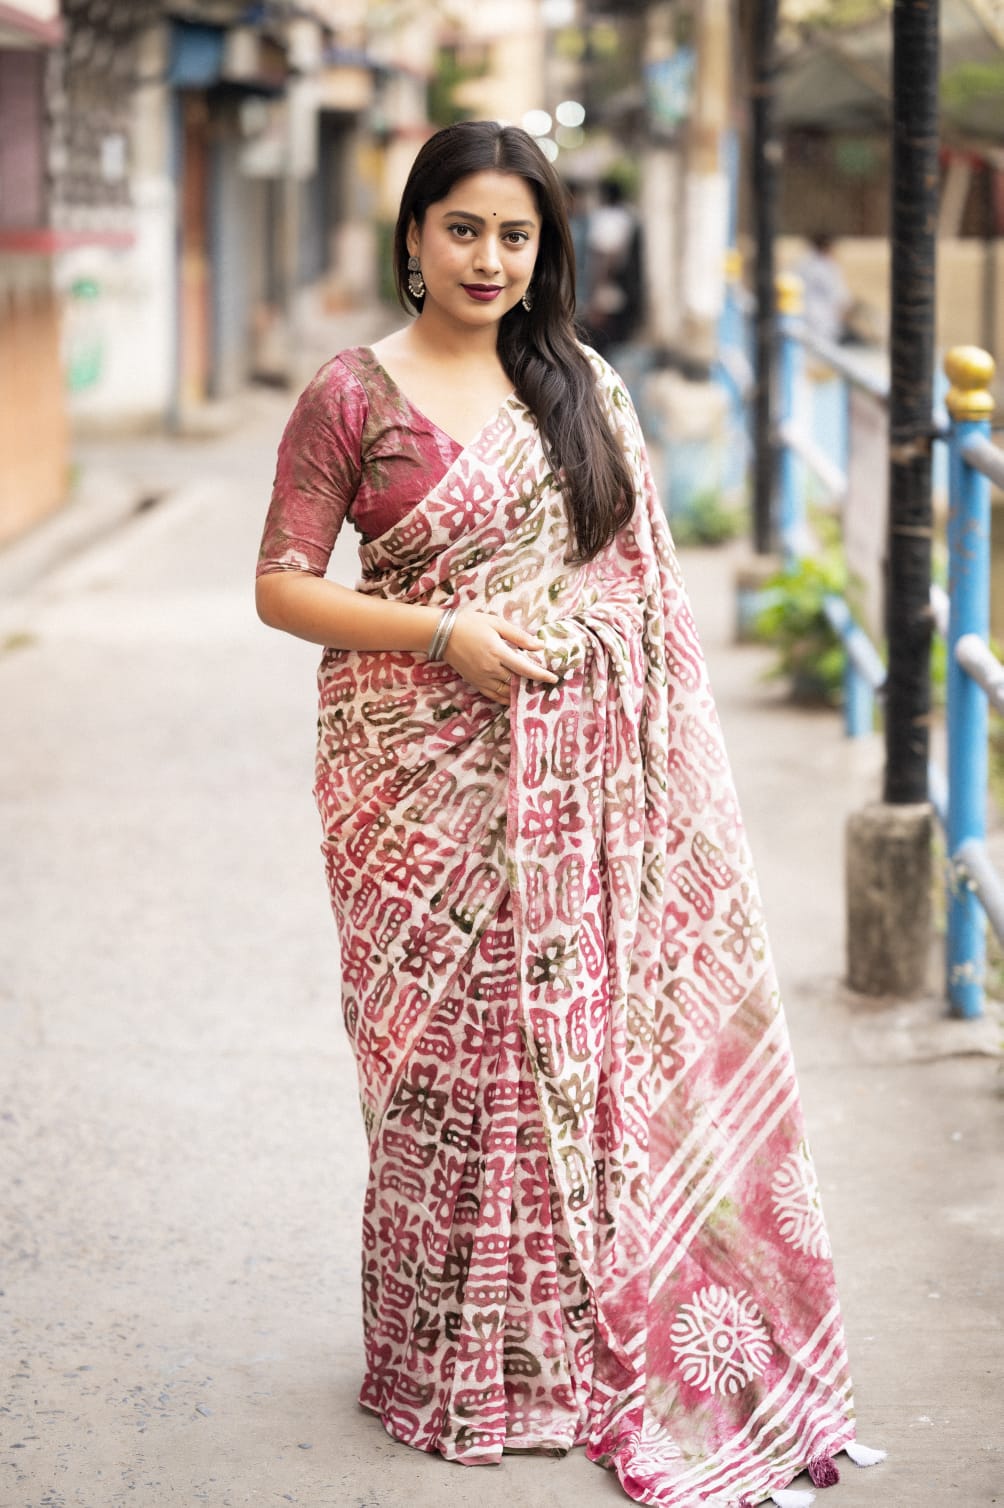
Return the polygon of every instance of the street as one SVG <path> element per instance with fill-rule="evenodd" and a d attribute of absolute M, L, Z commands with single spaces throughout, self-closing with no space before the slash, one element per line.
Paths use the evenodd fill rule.
<path fill-rule="evenodd" d="M 0 1142 L 3 1157 L 0 1502 L 7 1508 L 100 1508 L 291 1503 L 313 1508 L 565 1507 L 625 1503 L 615 1480 L 576 1452 L 565 1460 L 508 1456 L 501 1468 L 476 1473 L 398 1447 L 354 1401 L 361 1360 L 358 1228 L 365 1159 L 352 1060 L 341 1031 L 336 938 L 325 891 L 311 794 L 316 650 L 264 629 L 252 611 L 253 566 L 289 394 L 252 393 L 241 426 L 222 438 L 123 447 L 139 489 L 168 495 L 47 573 L 4 606 L 0 682 L 7 731 L 0 751 L 4 854 L 0 951 Z M 846 743 L 837 714 L 794 711 L 762 677 L 769 655 L 730 644 L 734 550 L 684 556 L 759 866 L 841 1284 L 862 1442 L 889 1450 L 886 1464 L 861 1472 L 843 1458 L 834 1508 L 996 1503 L 1001 1495 L 1001 1074 L 996 1026 L 944 1022 L 938 993 L 909 1007 L 860 1002 L 843 991 L 842 831 L 846 814 L 876 794 L 880 743 Z M 338 544 L 337 575 L 351 582 L 355 548 L 348 528 Z"/>

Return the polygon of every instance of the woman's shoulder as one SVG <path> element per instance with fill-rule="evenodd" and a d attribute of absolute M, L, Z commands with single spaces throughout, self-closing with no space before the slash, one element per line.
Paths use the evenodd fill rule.
<path fill-rule="evenodd" d="M 332 401 L 343 405 L 347 402 L 354 402 L 362 406 L 364 419 L 373 407 L 379 414 L 402 403 L 401 396 L 394 382 L 381 362 L 378 352 L 374 347 L 360 345 L 343 349 L 322 366 L 313 380 L 313 385 Z"/>
<path fill-rule="evenodd" d="M 579 338 L 577 345 L 593 370 L 598 386 L 607 389 L 624 386 L 623 381 L 617 372 L 603 356 L 586 342 Z"/>
<path fill-rule="evenodd" d="M 369 386 L 365 379 L 365 348 L 354 347 L 340 351 L 324 362 L 304 388 L 297 403 L 297 414 L 303 420 L 308 420 L 344 433 L 346 429 L 363 429 L 369 410 Z"/>
<path fill-rule="evenodd" d="M 580 340 L 578 345 L 593 371 L 601 402 L 610 415 L 633 423 L 637 422 L 633 404 L 626 382 L 611 364 L 592 347 Z"/>
<path fill-rule="evenodd" d="M 364 382 L 366 378 L 383 370 L 372 346 L 358 345 L 341 350 L 333 359 L 330 364 L 338 364 L 352 378 L 357 382 Z"/>
<path fill-rule="evenodd" d="M 365 386 L 360 377 L 365 371 L 368 357 L 373 362 L 372 353 L 365 347 L 349 347 L 336 353 L 323 363 L 306 387 L 305 392 L 327 393 L 334 397 L 345 392 L 352 393 Z"/>

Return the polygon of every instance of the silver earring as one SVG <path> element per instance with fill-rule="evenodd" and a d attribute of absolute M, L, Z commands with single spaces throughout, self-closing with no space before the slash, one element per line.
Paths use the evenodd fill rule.
<path fill-rule="evenodd" d="M 409 255 L 407 264 L 408 270 L 407 284 L 408 290 L 414 299 L 422 299 L 426 292 L 426 286 L 422 277 L 419 258 L 414 255 Z"/>
<path fill-rule="evenodd" d="M 521 300 L 523 308 L 529 313 L 533 305 L 533 300 L 530 287 L 528 287 Z"/>

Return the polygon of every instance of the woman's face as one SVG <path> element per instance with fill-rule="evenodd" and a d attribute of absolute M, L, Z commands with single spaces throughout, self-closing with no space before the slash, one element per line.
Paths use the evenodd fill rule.
<path fill-rule="evenodd" d="M 407 236 L 409 254 L 418 256 L 427 291 L 422 302 L 422 317 L 430 314 L 477 327 L 495 324 L 520 301 L 531 281 L 539 245 L 541 221 L 531 186 L 516 174 L 485 170 L 459 180 L 445 198 L 428 206 L 421 228 L 413 221 Z"/>

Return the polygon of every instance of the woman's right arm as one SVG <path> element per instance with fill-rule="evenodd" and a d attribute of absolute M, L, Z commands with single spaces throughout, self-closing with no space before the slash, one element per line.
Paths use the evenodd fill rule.
<path fill-rule="evenodd" d="M 288 570 L 258 576 L 255 594 L 257 613 L 265 624 L 316 644 L 339 649 L 426 652 L 442 614 L 439 608 L 398 603 L 353 590 L 304 571 Z"/>
<path fill-rule="evenodd" d="M 440 615 L 437 609 L 390 602 L 325 580 L 325 574 L 333 547 L 360 482 L 364 428 L 369 410 L 369 396 L 350 364 L 337 357 L 322 368 L 301 395 L 287 423 L 279 448 L 274 485 L 259 556 L 255 594 L 257 613 L 266 624 L 313 643 L 338 649 L 425 651 L 431 643 Z"/>
<path fill-rule="evenodd" d="M 442 614 L 442 608 L 398 603 L 365 594 L 302 571 L 290 570 L 260 575 L 256 584 L 256 605 L 260 618 L 267 624 L 313 643 L 341 649 L 427 653 Z M 543 651 L 543 644 L 529 633 L 501 617 L 467 607 L 456 616 L 443 659 L 479 691 L 497 704 L 508 705 L 510 693 L 500 691 L 499 678 L 506 672 L 555 685 L 558 678 L 533 656 Z"/>

